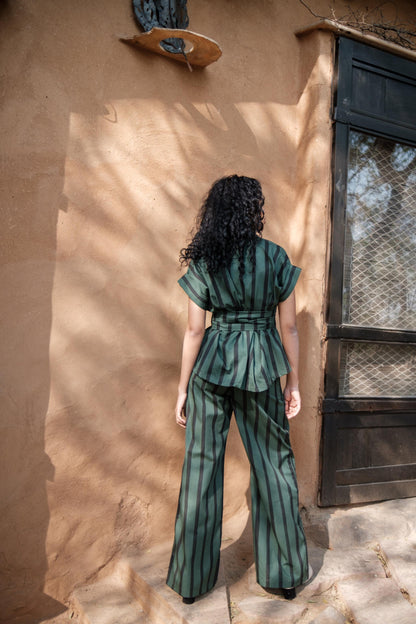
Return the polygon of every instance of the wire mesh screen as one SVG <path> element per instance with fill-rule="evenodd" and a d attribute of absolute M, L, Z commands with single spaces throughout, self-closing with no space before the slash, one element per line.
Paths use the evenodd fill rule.
<path fill-rule="evenodd" d="M 416 329 L 416 148 L 351 130 L 350 134 L 344 263 L 343 304 L 343 323 L 354 325 L 401 329 Z"/>
<path fill-rule="evenodd" d="M 416 397 L 416 350 L 414 345 L 400 344 L 393 344 L 348 342 L 341 345 L 341 353 L 340 397 Z"/>

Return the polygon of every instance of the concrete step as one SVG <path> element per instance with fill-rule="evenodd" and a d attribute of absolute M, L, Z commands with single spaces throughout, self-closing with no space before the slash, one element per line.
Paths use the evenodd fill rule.
<path fill-rule="evenodd" d="M 337 510 L 328 518 L 329 511 L 309 510 L 306 526 L 309 535 L 308 546 L 310 561 L 316 573 L 310 583 L 298 589 L 296 599 L 290 602 L 284 600 L 280 592 L 267 592 L 257 584 L 252 551 L 251 521 L 248 510 L 243 510 L 224 525 L 220 574 L 215 589 L 191 605 L 184 605 L 180 597 L 165 584 L 170 554 L 171 543 L 161 544 L 143 554 L 126 554 L 114 568 L 114 573 L 104 580 L 75 591 L 72 604 L 81 624 L 231 624 L 346 624 L 353 621 L 357 624 L 414 624 L 416 620 L 416 576 L 414 570 L 416 563 L 416 533 L 413 533 L 416 501 L 389 501 L 371 506 Z"/>
<path fill-rule="evenodd" d="M 166 579 L 171 547 L 171 542 L 167 544 L 162 544 L 138 556 L 132 555 L 126 556 L 120 561 L 119 568 L 122 572 L 126 584 L 136 599 L 151 619 L 153 624 L 231 624 L 226 586 L 222 568 L 220 565 L 219 579 L 213 591 L 197 600 L 191 605 L 185 605 L 177 594 L 166 585 Z"/>
<path fill-rule="evenodd" d="M 224 576 L 221 567 L 218 582 L 214 590 L 191 605 L 183 604 L 181 598 L 165 584 L 171 544 L 161 545 L 141 555 L 127 554 L 118 562 L 112 575 L 93 584 L 79 588 L 72 594 L 71 605 L 78 617 L 79 624 L 230 624 L 231 620 Z"/>
<path fill-rule="evenodd" d="M 76 613 L 79 624 L 152 624 L 145 612 L 125 586 L 122 577 L 116 572 L 104 580 L 77 589 L 73 594 L 71 602 Z"/>
<path fill-rule="evenodd" d="M 389 578 L 380 579 L 376 578 L 371 579 L 367 577 L 364 584 L 361 579 L 354 579 L 347 582 L 339 583 L 338 588 L 340 593 L 344 600 L 348 605 L 354 620 L 360 624 L 373 624 L 379 622 L 385 624 L 414 624 L 416 621 L 416 610 L 404 597 L 399 588 L 393 580 Z"/>

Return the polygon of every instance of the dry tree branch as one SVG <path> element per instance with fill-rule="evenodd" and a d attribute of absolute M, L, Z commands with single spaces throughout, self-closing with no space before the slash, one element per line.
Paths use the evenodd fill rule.
<path fill-rule="evenodd" d="M 407 24 L 399 22 L 398 11 L 397 4 L 391 0 L 387 0 L 370 9 L 366 7 L 363 9 L 355 9 L 348 5 L 348 13 L 342 16 L 338 17 L 334 8 L 330 8 L 331 20 L 348 27 L 353 28 L 362 32 L 374 34 L 380 38 L 397 44 L 408 49 L 416 50 L 416 22 L 411 21 Z M 384 17 L 383 8 L 387 5 L 394 7 L 396 15 L 393 20 L 389 20 Z M 314 17 L 321 19 L 328 19 L 328 16 L 320 15 L 314 12 L 305 0 L 298 0 Z"/>
<path fill-rule="evenodd" d="M 312 9 L 308 6 L 304 0 L 299 0 L 300 4 L 302 4 L 313 16 L 318 18 L 321 19 L 325 19 L 324 16 L 319 15 L 312 11 Z"/>

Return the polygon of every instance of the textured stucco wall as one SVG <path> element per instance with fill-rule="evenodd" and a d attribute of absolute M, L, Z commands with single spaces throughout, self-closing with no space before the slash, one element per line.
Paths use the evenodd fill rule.
<path fill-rule="evenodd" d="M 177 262 L 178 249 L 184 245 L 201 198 L 215 178 L 235 171 L 260 178 L 266 197 L 266 236 L 285 246 L 292 260 L 304 268 L 297 292 L 301 335 L 304 410 L 292 427 L 302 505 L 317 504 L 320 422 L 318 406 L 322 381 L 322 328 L 325 294 L 330 191 L 332 35 L 315 33 L 299 41 L 293 32 L 313 19 L 299 3 L 291 1 L 190 0 L 190 28 L 217 39 L 224 50 L 220 61 L 202 71 L 189 72 L 186 66 L 124 45 L 116 37 L 137 33 L 128 2 L 109 1 L 4 0 L 0 1 L 0 33 L 2 66 L 1 303 L 2 380 L 0 386 L 2 490 L 0 501 L 0 560 L 2 617 L 7 621 L 17 614 L 55 612 L 73 587 L 91 577 L 126 547 L 147 548 L 152 542 L 171 538 L 185 434 L 174 423 L 173 412 L 187 300 L 175 282 L 180 274 Z M 249 469 L 234 426 L 230 434 L 226 471 L 226 518 L 245 503 Z M 327 2 L 314 2 L 315 7 L 326 8 Z"/>

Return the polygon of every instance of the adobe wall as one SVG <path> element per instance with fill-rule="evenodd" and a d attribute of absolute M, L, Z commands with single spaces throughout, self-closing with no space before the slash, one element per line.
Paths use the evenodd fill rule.
<path fill-rule="evenodd" d="M 332 35 L 313 34 L 300 41 L 293 32 L 314 19 L 301 5 L 294 1 L 189 0 L 190 29 L 215 38 L 222 46 L 223 58 L 208 68 L 190 73 L 186 66 L 121 44 L 117 36 L 139 32 L 131 17 L 130 2 L 31 0 L 1 1 L 0 8 L 2 75 L 2 201 L 1 254 L 2 381 L 0 390 L 2 442 L 2 481 L 0 529 L 3 618 L 36 609 L 54 613 L 75 585 L 85 582 L 129 545 L 142 550 L 157 540 L 171 539 L 179 485 L 184 438 L 173 417 L 182 337 L 186 319 L 186 299 L 178 285 L 178 250 L 185 244 L 202 196 L 217 177 L 234 172 L 260 178 L 266 197 L 266 236 L 285 246 L 292 260 L 304 269 L 297 290 L 301 343 L 303 411 L 292 426 L 302 505 L 316 505 L 319 480 L 320 401 L 322 382 L 322 333 L 329 224 L 331 130 L 329 118 L 333 58 Z M 233 426 L 227 452 L 225 518 L 246 504 L 249 471 L 241 444 Z M 318 1 L 313 6 L 324 11 L 328 3 Z"/>

